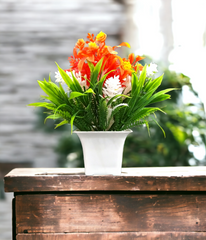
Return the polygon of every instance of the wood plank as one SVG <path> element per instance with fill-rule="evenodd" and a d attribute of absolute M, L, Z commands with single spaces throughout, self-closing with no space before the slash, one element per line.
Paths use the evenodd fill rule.
<path fill-rule="evenodd" d="M 100 232 L 104 229 L 105 232 L 137 232 L 158 231 L 197 232 L 206 231 L 206 194 L 181 194 L 167 193 L 157 194 L 140 193 L 139 192 L 127 194 L 76 194 L 46 194 L 16 195 L 16 226 L 17 233 L 54 233 L 89 232 Z"/>
<path fill-rule="evenodd" d="M 84 169 L 78 168 L 74 169 L 60 168 L 46 169 L 42 168 L 38 169 L 33 168 L 23 169 L 15 169 L 5 176 L 5 192 L 26 192 L 35 191 L 39 192 L 50 191 L 206 191 L 206 167 L 164 167 L 162 168 L 123 168 L 121 176 L 86 176 L 84 173 Z"/>
<path fill-rule="evenodd" d="M 17 240 L 75 240 L 128 240 L 180 240 L 205 240 L 206 238 L 206 232 L 127 232 L 109 233 L 102 232 L 98 233 L 81 233 L 59 234 L 18 234 L 17 236 Z"/>

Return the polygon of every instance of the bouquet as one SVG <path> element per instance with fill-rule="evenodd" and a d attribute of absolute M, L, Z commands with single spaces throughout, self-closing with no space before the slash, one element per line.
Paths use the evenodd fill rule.
<path fill-rule="evenodd" d="M 66 124 L 70 124 L 72 133 L 74 125 L 79 131 L 121 131 L 126 130 L 135 126 L 146 125 L 149 130 L 149 120 L 151 119 L 159 125 L 154 116 L 150 116 L 157 111 L 163 112 L 163 110 L 152 105 L 170 98 L 166 93 L 174 89 L 166 89 L 158 92 L 157 90 L 163 80 L 163 75 L 154 79 L 154 75 L 157 71 L 157 65 L 153 63 L 142 65 L 139 62 L 144 58 L 140 56 L 135 57 L 133 53 L 129 54 L 127 58 L 121 58 L 116 50 L 121 47 L 131 47 L 128 43 L 124 42 L 117 46 L 109 46 L 105 43 L 107 35 L 101 31 L 96 37 L 92 34 L 88 33 L 87 41 L 79 38 L 73 50 L 73 56 L 69 57 L 70 68 L 65 70 L 61 69 L 57 64 L 58 70 L 55 74 L 56 81 L 58 85 L 51 81 L 50 76 L 48 80 L 38 81 L 39 85 L 46 94 L 46 96 L 41 96 L 42 101 L 30 104 L 28 106 L 44 107 L 49 110 L 47 119 L 63 119 L 56 127 Z M 163 132 L 165 131 L 159 126 Z"/>

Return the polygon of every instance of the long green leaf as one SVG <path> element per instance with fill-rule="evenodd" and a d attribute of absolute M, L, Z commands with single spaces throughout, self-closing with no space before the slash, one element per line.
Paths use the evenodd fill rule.
<path fill-rule="evenodd" d="M 144 89 L 145 92 L 147 92 L 151 90 L 152 89 L 155 91 L 161 84 L 163 79 L 163 75 L 162 75 L 157 78 L 148 82 Z"/>
<path fill-rule="evenodd" d="M 73 123 L 77 114 L 79 113 L 79 111 L 77 112 L 72 116 L 70 121 L 71 129 L 71 135 L 73 132 Z"/>
<path fill-rule="evenodd" d="M 60 118 L 61 117 L 56 114 L 52 114 L 52 115 L 47 116 L 44 121 L 45 124 L 47 120 L 47 119 L 51 119 L 55 120 Z"/>
<path fill-rule="evenodd" d="M 115 71 L 116 70 L 112 70 L 102 76 L 99 82 L 98 81 L 96 85 L 98 85 L 98 91 L 101 96 L 102 94 L 102 89 L 104 82 L 106 78 L 111 72 Z"/>
<path fill-rule="evenodd" d="M 71 79 L 65 71 L 59 67 L 60 66 L 56 63 L 57 66 L 60 73 L 60 74 L 67 85 L 71 91 L 78 91 L 78 90 L 74 82 L 73 83 L 73 79 Z"/>
<path fill-rule="evenodd" d="M 31 103 L 26 106 L 42 107 L 48 107 L 46 106 L 50 103 L 44 102 L 37 102 L 35 103 Z M 53 103 L 52 106 L 54 106 Z"/>
<path fill-rule="evenodd" d="M 73 72 L 71 72 L 73 79 L 74 84 L 78 92 L 83 93 L 83 90 L 79 82 L 74 75 Z"/>
<path fill-rule="evenodd" d="M 166 137 L 165 131 L 164 130 L 160 125 L 154 118 L 150 116 L 154 122 L 158 125 L 161 130 L 162 130 L 164 137 Z"/>
<path fill-rule="evenodd" d="M 107 104 L 108 106 L 113 102 L 122 97 L 127 98 L 132 98 L 128 96 L 123 94 L 118 94 L 116 95 L 109 100 Z"/>
<path fill-rule="evenodd" d="M 71 99 L 83 96 L 86 96 L 86 94 L 93 93 L 94 95 L 94 91 L 90 88 L 88 90 L 83 93 L 77 92 L 71 92 L 70 95 L 69 99 L 71 100 Z"/>
<path fill-rule="evenodd" d="M 71 92 L 70 95 L 69 100 L 70 100 L 74 98 L 81 97 L 79 96 L 84 96 L 85 94 L 84 93 L 76 92 Z"/>
<path fill-rule="evenodd" d="M 166 89 L 158 92 L 153 95 L 150 99 L 149 103 L 153 103 L 152 102 L 154 103 L 158 97 L 159 98 L 161 95 L 162 97 L 165 93 L 175 90 L 175 88 L 168 88 L 170 89 Z"/>
<path fill-rule="evenodd" d="M 172 97 L 168 94 L 163 94 L 165 95 L 160 95 L 160 96 L 155 98 L 154 100 L 149 103 L 150 104 L 156 103 L 159 102 L 164 101 L 171 98 Z"/>
<path fill-rule="evenodd" d="M 67 120 L 63 120 L 63 121 L 56 125 L 55 128 L 55 129 L 63 125 L 68 124 L 68 121 Z"/>
<path fill-rule="evenodd" d="M 92 88 L 87 88 L 89 89 L 85 91 L 85 95 L 86 94 L 90 93 L 95 94 L 95 93 Z"/>
<path fill-rule="evenodd" d="M 103 58 L 101 58 L 94 68 L 93 72 L 91 74 L 91 79 L 90 79 L 92 87 L 93 88 L 95 87 L 98 79 L 98 76 L 100 72 L 103 60 Z"/>
<path fill-rule="evenodd" d="M 49 96 L 49 100 L 55 104 L 57 105 L 61 104 L 61 99 L 53 89 L 52 86 L 51 88 L 49 84 L 48 86 L 46 81 L 38 81 L 39 85 L 45 93 Z"/>
<path fill-rule="evenodd" d="M 139 95 L 143 88 L 146 78 L 146 71 L 147 65 L 145 65 L 143 69 L 139 78 L 139 80 L 137 90 L 137 94 Z"/>

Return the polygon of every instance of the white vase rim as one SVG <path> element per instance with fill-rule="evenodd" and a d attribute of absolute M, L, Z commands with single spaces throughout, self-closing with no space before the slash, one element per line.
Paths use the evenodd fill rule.
<path fill-rule="evenodd" d="M 85 131 L 75 130 L 74 133 L 80 133 L 85 134 L 83 133 L 87 134 L 89 133 L 96 134 L 100 134 L 98 133 L 105 134 L 103 133 L 107 134 L 105 133 L 109 134 L 108 133 L 112 134 L 117 133 L 129 133 L 134 132 L 130 129 L 126 130 L 120 131 Z"/>

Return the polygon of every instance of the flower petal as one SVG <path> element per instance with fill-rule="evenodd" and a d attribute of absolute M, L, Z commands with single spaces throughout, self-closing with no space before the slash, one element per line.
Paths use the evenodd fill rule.
<path fill-rule="evenodd" d="M 124 46 L 130 48 L 130 44 L 126 42 L 123 42 L 119 45 L 115 47 L 119 47 Z"/>

